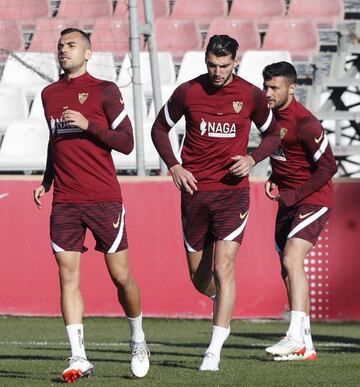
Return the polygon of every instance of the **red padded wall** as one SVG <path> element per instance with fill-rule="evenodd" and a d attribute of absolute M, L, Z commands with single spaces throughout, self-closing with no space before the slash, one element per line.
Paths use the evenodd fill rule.
<path fill-rule="evenodd" d="M 144 316 L 193 317 L 210 317 L 212 309 L 210 301 L 195 291 L 189 280 L 182 240 L 179 194 L 169 179 L 120 179 L 127 214 L 126 218 L 132 270 L 141 290 Z M 39 183 L 39 179 L 3 177 L 0 181 L 0 314 L 29 315 L 60 315 L 57 267 L 49 244 L 49 216 L 51 208 L 51 193 L 43 198 L 43 208 L 39 211 L 32 202 L 32 191 Z M 360 319 L 360 289 L 356 285 L 360 272 L 360 262 L 355 244 L 359 238 L 360 198 L 360 186 L 358 182 L 339 182 L 335 184 L 335 208 L 321 239 L 306 262 L 311 288 L 313 318 L 351 320 Z M 274 249 L 273 235 L 276 204 L 266 199 L 263 192 L 263 182 L 252 182 L 250 216 L 243 243 L 237 259 L 237 285 L 238 293 L 234 316 L 238 318 L 281 318 L 287 309 L 285 290 L 281 281 L 278 259 Z M 87 315 L 113 315 L 124 314 L 117 303 L 115 290 L 108 277 L 102 255 L 93 251 L 94 242 L 89 232 L 86 243 L 90 249 L 82 257 L 82 288 L 85 300 Z"/>

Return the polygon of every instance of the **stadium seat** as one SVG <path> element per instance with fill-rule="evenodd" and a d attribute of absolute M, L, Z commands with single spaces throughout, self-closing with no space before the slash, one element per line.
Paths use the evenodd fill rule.
<path fill-rule="evenodd" d="M 0 20 L 0 48 L 11 51 L 16 51 L 24 49 L 24 41 L 22 32 L 20 24 L 14 20 Z M 4 61 L 7 57 L 7 53 L 0 51 L 0 59 Z"/>
<path fill-rule="evenodd" d="M 217 17 L 226 16 L 228 12 L 228 6 L 226 0 L 212 0 L 210 5 L 208 0 L 176 0 L 172 12 L 171 17 L 175 19 L 193 20 L 199 24 L 200 28 L 204 28 L 207 29 L 210 23 L 213 19 Z"/>
<path fill-rule="evenodd" d="M 179 71 L 176 83 L 179 84 L 186 82 L 202 74 L 207 73 L 207 68 L 205 62 L 205 55 L 204 51 L 189 51 L 185 53 L 181 62 Z"/>
<path fill-rule="evenodd" d="M 28 172 L 41 170 L 45 170 L 47 153 L 47 147 L 49 135 L 49 131 L 46 122 L 42 120 L 35 120 L 25 119 L 27 120 L 14 121 L 7 129 L 0 150 L 0 171 L 21 171 Z"/>
<path fill-rule="evenodd" d="M 0 135 L 5 133 L 6 130 L 12 121 L 27 118 L 29 109 L 27 100 L 23 90 L 19 87 L 8 85 L 0 84 L 0 107 L 1 105 L 0 114 Z"/>
<path fill-rule="evenodd" d="M 66 18 L 63 19 L 59 18 L 44 18 L 36 20 L 35 32 L 32 37 L 28 51 L 49 52 L 57 52 L 57 45 L 60 35 L 61 31 L 66 28 L 75 27 L 79 28 L 81 26 L 78 19 L 74 19 Z"/>
<path fill-rule="evenodd" d="M 313 21 L 306 19 L 290 19 L 284 18 L 280 19 L 274 20 L 269 24 L 267 32 L 265 36 L 262 48 L 265 50 L 288 50 L 290 53 L 294 61 L 304 60 L 306 61 L 311 60 L 311 56 L 319 51 L 319 41 L 318 32 L 315 24 Z"/>
<path fill-rule="evenodd" d="M 112 6 L 112 0 L 61 0 L 57 13 L 57 17 L 64 17 L 62 18 L 71 17 L 92 17 L 97 18 L 95 17 L 111 16 L 113 11 Z"/>
<path fill-rule="evenodd" d="M 254 20 L 258 23 L 258 27 L 262 29 L 266 28 L 270 21 L 274 18 L 279 17 L 283 17 L 286 11 L 285 2 L 284 0 L 233 0 L 229 13 L 229 17 L 234 18 L 250 20 Z"/>
<path fill-rule="evenodd" d="M 115 82 L 117 77 L 115 64 L 112 52 L 93 52 L 91 58 L 87 64 L 87 71 L 93 76 L 97 78 L 110 81 Z"/>
<path fill-rule="evenodd" d="M 170 52 L 157 52 L 158 58 L 160 76 L 160 80 L 161 84 L 169 84 L 175 83 L 175 68 L 173 60 Z M 146 97 L 151 97 L 153 92 L 152 87 L 152 82 L 149 52 L 140 52 L 140 64 L 141 80 L 143 88 L 143 91 Z M 126 54 L 122 63 L 117 82 L 120 88 L 129 85 L 132 81 L 132 74 L 130 56 L 129 54 Z"/>
<path fill-rule="evenodd" d="M 37 92 L 45 86 L 50 83 L 58 80 L 59 76 L 59 67 L 54 53 L 34 52 L 15 52 L 16 57 L 9 57 L 6 61 L 2 76 L 1 83 L 16 85 L 23 88 L 27 96 L 34 97 Z M 44 75 L 43 77 L 38 74 L 34 71 L 37 71 Z"/>
<path fill-rule="evenodd" d="M 42 101 L 41 95 L 42 91 L 42 89 L 37 92 L 37 93 L 34 98 L 30 108 L 30 112 L 28 118 L 31 119 L 38 120 L 42 120 L 46 123 Z"/>
<path fill-rule="evenodd" d="M 153 122 L 152 120 L 146 119 L 144 122 L 143 137 L 144 135 L 144 146 L 145 168 L 147 170 L 155 170 L 160 168 L 160 157 L 153 144 L 151 137 L 151 130 Z M 116 151 L 112 151 L 112 155 L 114 162 L 116 170 L 136 170 L 136 138 L 135 140 L 135 146 L 133 150 L 130 155 L 125 155 Z M 178 158 L 179 151 L 179 147 L 177 133 L 175 127 L 170 132 L 170 140 L 175 154 Z"/>
<path fill-rule="evenodd" d="M 42 17 L 51 17 L 50 0 L 0 0 L 0 19 L 14 19 L 18 20 L 25 19 L 32 19 Z"/>
<path fill-rule="evenodd" d="M 261 44 L 260 41 L 260 35 L 257 29 L 257 27 L 254 21 L 237 19 L 233 19 L 226 17 L 224 18 L 218 18 L 212 21 L 207 32 L 204 48 L 206 47 L 211 36 L 221 34 L 226 34 L 236 39 L 239 44 L 239 55 L 241 56 L 245 51 L 259 49 Z"/>
<path fill-rule="evenodd" d="M 287 51 L 278 51 L 254 50 L 250 50 L 245 52 L 242 58 L 238 70 L 236 74 L 263 90 L 263 83 L 262 72 L 265 66 L 272 63 L 276 62 L 285 61 L 292 63 L 291 54 Z"/>
<path fill-rule="evenodd" d="M 318 27 L 325 28 L 329 28 L 333 27 L 335 22 L 342 20 L 344 17 L 344 4 L 343 0 L 319 0 L 315 1 L 309 0 L 292 0 L 289 7 L 288 13 L 288 17 L 295 18 L 307 18 L 311 19 L 316 23 Z"/>
<path fill-rule="evenodd" d="M 95 22 L 92 34 L 91 35 L 92 47 L 93 51 L 108 52 L 112 52 L 114 55 L 115 62 L 121 61 L 125 54 L 130 51 L 129 27 L 129 23 L 119 18 L 98 18 Z"/>
<path fill-rule="evenodd" d="M 157 0 L 152 2 L 153 8 L 153 13 L 154 19 L 161 17 L 165 17 L 169 16 L 170 11 L 169 0 Z M 128 0 L 121 0 L 117 2 L 117 4 L 113 16 L 115 17 L 128 19 L 129 15 L 128 13 L 129 9 Z M 138 20 L 142 22 L 145 20 L 145 16 L 144 11 L 143 2 L 138 2 L 137 12 L 138 14 Z"/>
<path fill-rule="evenodd" d="M 152 102 L 149 115 L 147 117 L 146 108 L 146 102 L 144 96 L 142 100 L 143 104 L 143 124 L 144 146 L 145 168 L 147 170 L 160 169 L 160 159 L 151 139 L 151 129 L 155 118 L 154 103 Z M 136 170 L 136 146 L 129 156 L 116 151 L 112 151 L 112 154 L 116 170 Z M 132 85 L 124 88 L 120 88 L 127 112 L 132 122 L 134 130 L 135 132 L 133 97 Z M 176 127 L 170 133 L 170 140 L 176 155 L 178 155 L 179 147 Z M 169 90 L 162 95 L 163 101 L 168 99 L 174 88 L 174 85 L 171 86 L 168 85 L 160 87 L 163 89 Z M 136 145 L 136 138 L 135 140 L 135 147 Z"/>
<path fill-rule="evenodd" d="M 166 103 L 173 93 L 177 85 L 178 84 L 167 84 L 161 86 L 162 106 Z M 185 132 L 185 121 L 184 116 L 174 125 L 173 129 L 175 129 L 176 133 L 179 134 L 184 134 Z M 154 101 L 152 101 L 149 108 L 149 113 L 147 119 L 148 120 L 154 122 L 155 118 L 156 118 Z"/>
<path fill-rule="evenodd" d="M 201 50 L 202 44 L 200 30 L 198 24 L 193 21 L 187 20 L 179 20 L 171 18 L 160 18 L 155 21 L 155 28 L 157 44 L 157 49 L 160 51 L 170 51 L 172 54 L 175 62 L 179 62 L 186 51 L 192 51 Z"/>

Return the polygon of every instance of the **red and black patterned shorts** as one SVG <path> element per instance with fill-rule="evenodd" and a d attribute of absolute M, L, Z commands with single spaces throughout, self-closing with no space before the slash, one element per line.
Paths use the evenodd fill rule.
<path fill-rule="evenodd" d="M 304 204 L 290 209 L 279 207 L 276 220 L 275 235 L 276 247 L 278 251 L 283 251 L 287 240 L 290 238 L 299 238 L 307 241 L 315 245 L 317 240 L 331 213 L 331 209 L 320 205 Z"/>
<path fill-rule="evenodd" d="M 53 252 L 70 251 L 84 252 L 88 249 L 83 245 L 87 228 L 91 231 L 96 241 L 95 249 L 105 253 L 114 253 L 128 248 L 127 237 L 125 223 L 125 210 L 121 202 L 100 202 L 96 203 L 83 203 L 79 204 L 73 203 L 55 203 L 53 206 L 50 221 L 50 233 Z"/>
<path fill-rule="evenodd" d="M 203 250 L 206 245 L 217 240 L 224 240 L 235 241 L 241 244 L 243 238 L 245 226 L 248 219 L 249 205 L 250 201 L 249 194 L 249 188 L 243 188 L 234 190 L 202 191 L 196 192 L 192 195 L 184 192 L 182 194 L 181 206 L 184 241 L 187 251 L 194 252 Z"/>

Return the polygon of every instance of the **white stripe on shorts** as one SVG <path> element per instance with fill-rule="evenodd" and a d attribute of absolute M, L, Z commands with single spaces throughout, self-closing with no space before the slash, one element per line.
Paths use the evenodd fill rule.
<path fill-rule="evenodd" d="M 192 248 L 188 242 L 187 241 L 184 234 L 183 233 L 183 237 L 185 244 L 186 248 L 188 251 L 189 252 L 196 252 L 196 250 Z"/>
<path fill-rule="evenodd" d="M 51 240 L 51 244 L 52 248 L 56 253 L 66 251 L 60 247 L 52 241 Z"/>
<path fill-rule="evenodd" d="M 247 214 L 244 220 L 240 226 L 226 237 L 222 240 L 230 240 L 230 241 L 234 240 L 237 236 L 241 234 L 241 233 L 244 229 L 248 219 L 249 214 Z"/>
<path fill-rule="evenodd" d="M 287 239 L 291 238 L 297 233 L 303 229 L 316 220 L 328 211 L 328 208 L 326 207 L 322 207 L 322 208 L 307 218 L 302 222 L 300 223 L 288 234 Z"/>
<path fill-rule="evenodd" d="M 121 220 L 119 228 L 119 231 L 112 246 L 111 247 L 108 251 L 107 253 L 115 253 L 116 251 L 116 250 L 120 244 L 123 236 L 124 225 L 125 209 L 125 208 L 122 204 L 122 213 Z"/>

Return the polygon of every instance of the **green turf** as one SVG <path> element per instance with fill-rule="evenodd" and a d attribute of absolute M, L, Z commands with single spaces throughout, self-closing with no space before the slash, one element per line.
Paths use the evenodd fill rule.
<path fill-rule="evenodd" d="M 96 374 L 89 378 L 77 381 L 77 386 L 172 386 L 176 385 L 191 386 L 267 386 L 321 386 L 328 387 L 339 386 L 344 387 L 360 385 L 360 325 L 355 323 L 314 323 L 312 327 L 313 335 L 319 357 L 317 362 L 273 362 L 264 351 L 264 347 L 276 341 L 284 332 L 287 325 L 283 322 L 263 322 L 233 321 L 231 326 L 232 332 L 222 351 L 221 371 L 217 373 L 200 373 L 197 369 L 210 338 L 211 322 L 199 320 L 144 319 L 144 324 L 151 353 L 151 368 L 146 378 L 141 380 L 133 379 L 129 369 L 128 325 L 126 320 L 111 318 L 88 318 L 85 322 L 86 344 L 88 358 L 96 365 Z M 0 317 L 0 386 L 48 386 L 62 384 L 61 372 L 66 366 L 64 360 L 69 354 L 67 340 L 61 318 Z"/>

